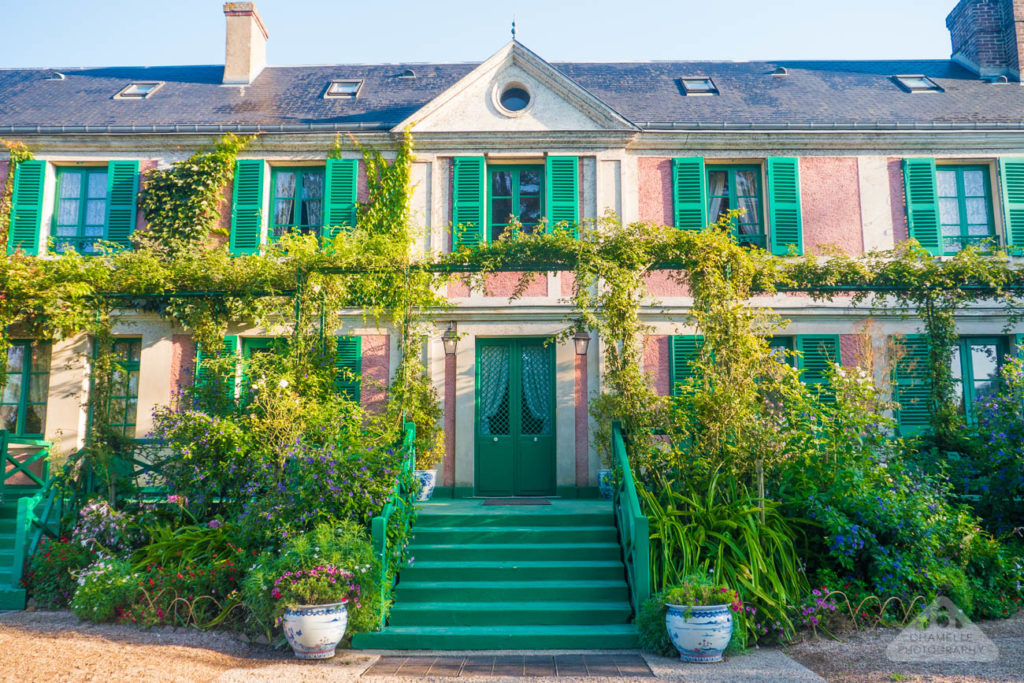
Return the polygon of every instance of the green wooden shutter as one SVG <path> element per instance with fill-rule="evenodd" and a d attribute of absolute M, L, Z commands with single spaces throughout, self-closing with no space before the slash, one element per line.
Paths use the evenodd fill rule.
<path fill-rule="evenodd" d="M 339 336 L 336 341 L 335 367 L 336 371 L 335 386 L 336 391 L 345 394 L 352 400 L 358 403 L 361 399 L 361 386 L 362 360 L 361 337 L 355 336 Z"/>
<path fill-rule="evenodd" d="M 928 430 L 931 424 L 931 400 L 930 349 L 927 335 L 908 335 L 902 338 L 903 354 L 894 369 L 894 399 L 899 405 L 897 412 L 897 421 L 901 435 L 918 434 Z"/>
<path fill-rule="evenodd" d="M 679 229 L 702 230 L 708 226 L 706 188 L 705 165 L 703 157 L 673 158 L 673 213 L 675 227 Z"/>
<path fill-rule="evenodd" d="M 1000 172 L 1003 198 L 1006 240 L 1007 245 L 1019 247 L 1024 247 L 1024 158 L 1002 158 L 1000 162 Z"/>
<path fill-rule="evenodd" d="M 237 335 L 226 335 L 223 339 L 221 346 L 217 353 L 218 358 L 235 357 L 236 361 L 230 365 L 230 368 L 223 377 L 212 377 L 208 367 L 205 361 L 210 358 L 210 354 L 206 353 L 201 344 L 197 344 L 196 353 L 196 363 L 194 377 L 194 381 L 197 386 L 201 386 L 208 382 L 213 381 L 217 382 L 216 388 L 218 392 L 221 381 L 224 387 L 224 395 L 229 403 L 233 403 L 235 398 L 237 358 L 239 350 L 239 339 Z"/>
<path fill-rule="evenodd" d="M 234 180 L 230 242 L 230 252 L 235 255 L 259 253 L 262 228 L 262 214 L 265 164 L 262 159 L 236 160 Z"/>
<path fill-rule="evenodd" d="M 770 216 L 771 253 L 778 255 L 788 255 L 794 248 L 796 254 L 802 254 L 802 217 L 799 174 L 799 160 L 794 157 L 768 157 L 767 162 L 768 196 Z"/>
<path fill-rule="evenodd" d="M 11 216 L 9 227 L 8 246 L 9 253 L 20 249 L 30 255 L 39 255 L 46 162 L 39 160 L 29 160 L 18 163 L 14 173 Z"/>
<path fill-rule="evenodd" d="M 941 255 L 943 251 L 938 208 L 936 172 L 935 161 L 931 158 L 903 159 L 903 165 L 909 237 L 918 241 L 923 248 L 933 255 Z"/>
<path fill-rule="evenodd" d="M 324 239 L 333 239 L 342 228 L 350 228 L 356 226 L 356 210 L 358 183 L 358 159 L 328 159 L 326 163 L 325 198 L 323 232 Z"/>
<path fill-rule="evenodd" d="M 670 365 L 669 369 L 670 381 L 670 392 L 672 396 L 679 396 L 684 382 L 696 376 L 693 364 L 697 359 L 703 344 L 703 337 L 699 335 L 672 335 L 670 339 Z"/>
<path fill-rule="evenodd" d="M 111 161 L 108 165 L 108 178 L 106 228 L 106 240 L 113 242 L 124 248 L 130 248 L 130 238 L 135 229 L 137 213 L 136 203 L 139 181 L 139 161 Z"/>
<path fill-rule="evenodd" d="M 579 218 L 578 157 L 547 157 L 546 170 L 546 210 L 549 230 L 553 230 L 563 223 L 567 224 L 574 237 L 578 237 Z"/>
<path fill-rule="evenodd" d="M 453 251 L 463 248 L 472 248 L 484 243 L 485 215 L 485 162 L 483 157 L 455 157 L 454 161 L 453 182 Z"/>
<path fill-rule="evenodd" d="M 807 385 L 818 385 L 821 389 L 821 397 L 828 402 L 834 402 L 835 394 L 828 386 L 828 373 L 830 363 L 838 364 L 841 362 L 839 337 L 835 335 L 801 335 L 796 338 L 796 349 L 799 353 L 797 367 L 802 371 L 800 377 L 802 382 Z"/>

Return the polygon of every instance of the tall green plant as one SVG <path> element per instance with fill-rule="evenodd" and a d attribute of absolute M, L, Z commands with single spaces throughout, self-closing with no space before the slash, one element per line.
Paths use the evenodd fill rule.
<path fill-rule="evenodd" d="M 784 625 L 788 632 L 793 628 L 787 613 L 807 591 L 808 585 L 799 563 L 795 541 L 799 532 L 793 521 L 782 516 L 777 503 L 759 500 L 733 481 L 723 480 L 715 472 L 705 486 L 683 485 L 674 481 L 660 481 L 649 490 L 642 489 L 640 493 L 650 524 L 652 589 L 657 593 L 677 585 L 694 573 L 710 574 L 714 582 L 736 588 L 744 602 L 753 603 L 765 616 Z"/>

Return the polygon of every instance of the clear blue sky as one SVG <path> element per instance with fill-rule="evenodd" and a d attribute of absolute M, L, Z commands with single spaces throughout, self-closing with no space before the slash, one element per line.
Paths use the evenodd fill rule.
<path fill-rule="evenodd" d="M 654 0 L 511 0 L 257 0 L 257 5 L 270 34 L 267 57 L 271 65 L 347 63 L 482 61 L 510 39 L 509 26 L 515 13 L 520 41 L 549 61 L 594 61 L 672 59 L 809 59 L 948 58 L 950 50 L 944 19 L 957 0 Z M 52 0 L 41 3 L 1 0 L 0 12 L 5 28 L 0 44 L 0 68 L 224 63 L 224 22 L 220 0 Z"/>

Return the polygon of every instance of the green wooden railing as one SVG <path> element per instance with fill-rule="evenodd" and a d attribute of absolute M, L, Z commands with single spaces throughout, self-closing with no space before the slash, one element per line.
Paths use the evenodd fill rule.
<path fill-rule="evenodd" d="M 638 614 L 641 607 L 650 596 L 649 522 L 641 508 L 620 423 L 616 420 L 612 425 L 612 454 L 615 471 L 615 481 L 613 499 L 615 518 L 627 572 L 627 577 L 634 614 Z"/>
<path fill-rule="evenodd" d="M 32 540 L 36 533 L 48 528 L 48 516 L 52 511 L 52 507 L 46 508 L 45 514 L 39 514 L 39 506 L 49 492 L 49 457 L 52 443 L 40 439 L 12 437 L 7 430 L 0 430 L 0 498 L 16 496 L 16 516 L 13 539 L 13 553 L 10 580 L 12 586 L 19 586 L 25 561 L 39 542 Z M 20 451 L 37 449 L 23 458 L 11 452 L 11 446 L 29 447 Z M 21 483 L 10 483 L 19 475 L 23 478 Z M 32 465 L 38 464 L 39 474 L 32 470 Z"/>
<path fill-rule="evenodd" d="M 380 584 L 382 607 L 381 628 L 385 627 L 392 593 L 400 567 L 391 564 L 399 564 L 402 556 L 401 549 L 397 554 L 393 545 L 394 535 L 403 540 L 407 539 L 411 524 L 417 488 L 413 473 L 415 469 L 415 448 L 416 428 L 414 422 L 406 422 L 403 441 L 399 452 L 403 457 L 391 497 L 378 516 L 373 518 L 371 524 L 371 540 L 374 552 L 380 563 Z M 389 534 L 393 521 L 401 526 L 398 534 Z"/>

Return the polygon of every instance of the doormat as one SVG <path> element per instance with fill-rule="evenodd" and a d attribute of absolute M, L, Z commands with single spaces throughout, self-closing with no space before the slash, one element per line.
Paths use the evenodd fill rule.
<path fill-rule="evenodd" d="M 551 505 L 550 500 L 541 498 L 504 498 L 502 499 L 486 499 L 483 503 L 484 506 L 508 506 L 531 505 Z"/>

